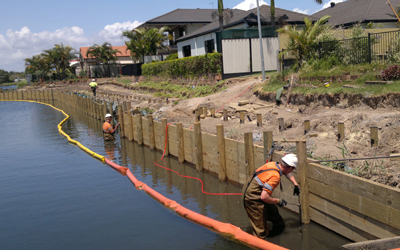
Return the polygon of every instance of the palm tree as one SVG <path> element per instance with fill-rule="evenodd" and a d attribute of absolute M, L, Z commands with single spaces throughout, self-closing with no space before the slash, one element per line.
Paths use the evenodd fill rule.
<path fill-rule="evenodd" d="M 122 53 L 117 49 L 113 49 L 111 44 L 107 42 L 106 42 L 101 45 L 95 44 L 88 49 L 86 56 L 95 58 L 98 63 L 103 65 L 103 67 L 108 64 L 108 70 L 109 68 L 109 64 L 111 63 L 115 63 L 117 59 L 117 53 Z M 109 75 L 105 68 L 102 68 L 106 71 L 106 75 Z"/>
<path fill-rule="evenodd" d="M 65 74 L 68 67 L 69 69 L 69 60 L 76 58 L 76 56 L 74 52 L 73 53 L 74 49 L 70 46 L 64 46 L 61 42 L 60 44 L 56 44 L 53 48 L 46 50 L 44 50 L 42 54 L 43 58 L 52 66 L 49 68 L 54 68 L 56 73 L 59 77 L 61 79 L 65 79 Z"/>
<path fill-rule="evenodd" d="M 317 39 L 318 36 L 332 27 L 324 24 L 329 20 L 330 16 L 326 15 L 319 20 L 313 24 L 308 18 L 304 17 L 305 27 L 300 29 L 295 26 L 288 25 L 278 30 L 277 31 L 283 34 L 288 34 L 289 38 L 287 46 L 287 50 L 291 52 L 293 56 L 294 55 L 300 66 L 303 59 L 307 59 L 311 58 L 318 42 Z"/>
<path fill-rule="evenodd" d="M 125 37 L 129 39 L 128 41 L 125 41 L 126 46 L 128 51 L 129 49 L 131 54 L 132 59 L 137 60 L 141 60 L 141 62 L 144 62 L 144 55 L 153 55 L 157 54 L 157 50 L 169 47 L 166 43 L 167 40 L 172 40 L 172 35 L 168 34 L 169 28 L 165 26 L 159 29 L 155 28 L 148 29 L 144 28 L 138 28 L 131 31 L 124 31 L 121 37 Z"/>
<path fill-rule="evenodd" d="M 223 29 L 223 22 L 224 20 L 228 23 L 230 19 L 233 15 L 233 11 L 229 9 L 225 9 L 224 11 L 223 4 L 223 0 L 218 0 L 218 11 L 213 12 L 212 14 L 212 18 L 215 19 L 218 17 L 218 18 L 220 29 L 221 32 Z"/>
<path fill-rule="evenodd" d="M 30 58 L 26 58 L 24 59 L 25 63 L 25 73 L 28 74 L 37 75 L 35 76 L 40 75 L 48 73 L 51 67 L 49 62 L 46 59 L 46 58 L 41 55 L 35 55 Z"/>

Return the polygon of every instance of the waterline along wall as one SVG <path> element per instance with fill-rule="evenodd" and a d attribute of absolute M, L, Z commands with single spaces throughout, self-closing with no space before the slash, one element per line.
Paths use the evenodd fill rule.
<path fill-rule="evenodd" d="M 312 220 L 354 241 L 360 241 L 393 237 L 400 235 L 400 189 L 384 185 L 310 162 L 311 159 L 307 159 L 306 144 L 304 140 L 293 141 L 296 145 L 296 152 L 299 158 L 298 172 L 294 174 L 301 185 L 301 193 L 300 198 L 293 196 L 292 185 L 286 178 L 282 179 L 284 190 L 275 190 L 274 197 L 283 198 L 291 204 L 300 204 L 303 223 L 308 223 Z M 216 126 L 217 135 L 209 134 L 201 132 L 201 124 L 196 122 L 192 129 L 183 128 L 181 123 L 169 124 L 167 119 L 156 120 L 150 115 L 142 116 L 140 112 L 130 109 L 130 103 L 125 103 L 117 106 L 118 119 L 121 124 L 120 134 L 131 141 L 135 141 L 140 145 L 144 144 L 152 149 L 156 149 L 178 158 L 179 162 L 188 162 L 194 164 L 198 171 L 208 171 L 217 175 L 222 182 L 227 180 L 243 184 L 255 169 L 264 164 L 273 141 L 272 132 L 266 131 L 263 138 L 264 146 L 254 145 L 252 133 L 246 133 L 244 141 L 236 141 L 224 137 L 223 124 Z M 29 100 L 54 102 L 54 100 L 64 103 L 98 119 L 103 120 L 106 113 L 113 109 L 112 104 L 99 99 L 85 98 L 78 95 L 49 90 L 40 91 L 34 90 L 12 91 L 0 92 L 0 99 L 7 100 Z M 275 151 L 272 158 L 275 162 L 282 157 L 284 153 Z M 288 209 L 299 213 L 299 207 L 295 205 L 287 205 Z"/>

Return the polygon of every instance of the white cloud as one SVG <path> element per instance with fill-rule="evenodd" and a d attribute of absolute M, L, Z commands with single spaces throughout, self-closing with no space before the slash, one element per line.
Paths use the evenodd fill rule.
<path fill-rule="evenodd" d="M 331 3 L 333 2 L 334 3 L 340 3 L 346 1 L 344 0 L 332 0 L 327 3 L 325 4 L 324 5 L 320 10 L 316 11 L 317 12 L 329 7 L 331 7 Z"/>
<path fill-rule="evenodd" d="M 246 11 L 257 7 L 257 3 L 256 0 L 246 0 L 233 7 L 233 9 L 237 9 L 246 10 Z M 267 3 L 262 0 L 259 0 L 259 6 L 264 5 L 268 5 Z"/>
<path fill-rule="evenodd" d="M 24 71 L 24 59 L 43 52 L 43 50 L 50 49 L 56 44 L 62 43 L 66 46 L 69 45 L 73 48 L 78 51 L 80 47 L 90 46 L 94 44 L 101 44 L 105 42 L 109 42 L 113 45 L 122 45 L 123 41 L 121 37 L 123 31 L 133 29 L 142 23 L 136 21 L 132 22 L 128 21 L 123 23 L 116 23 L 106 26 L 97 34 L 90 36 L 86 36 L 82 28 L 75 26 L 58 29 L 53 32 L 49 31 L 44 31 L 37 33 L 32 33 L 28 27 L 22 27 L 21 30 L 16 31 L 9 29 L 5 35 L 0 34 L 0 68 L 9 71 Z"/>
<path fill-rule="evenodd" d="M 122 32 L 127 30 L 131 30 L 135 28 L 141 24 L 141 22 L 137 21 L 132 22 L 130 21 L 126 21 L 128 22 L 120 23 L 118 22 L 111 25 L 106 25 L 103 30 L 98 35 L 107 41 L 111 43 L 113 42 L 111 41 L 116 41 L 120 42 L 121 38 Z"/>
<path fill-rule="evenodd" d="M 297 12 L 303 14 L 307 14 L 308 16 L 308 11 L 310 10 L 302 10 L 298 8 L 293 9 L 294 12 Z"/>

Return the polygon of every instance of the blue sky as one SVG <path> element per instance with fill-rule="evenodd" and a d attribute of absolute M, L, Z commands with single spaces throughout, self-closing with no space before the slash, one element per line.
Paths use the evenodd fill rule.
<path fill-rule="evenodd" d="M 132 29 L 149 20 L 178 8 L 185 9 L 199 8 L 206 9 L 217 8 L 218 0 L 194 0 L 190 1 L 176 0 L 172 1 L 150 0 L 145 1 L 131 0 L 116 0 L 112 1 L 100 0 L 70 0 L 66 1 L 54 0 L 0 0 L 0 69 L 19 71 L 24 71 L 24 59 L 40 53 L 44 50 L 51 48 L 56 44 L 61 43 L 71 46 L 78 51 L 80 47 L 90 46 L 96 43 L 101 44 L 106 41 L 116 46 L 124 44 L 121 35 L 122 31 Z M 339 2 L 344 0 L 324 0 L 322 5 L 315 4 L 315 0 L 275 0 L 276 7 L 308 14 L 312 14 L 320 10 L 325 6 L 329 6 L 330 1 Z M 247 10 L 257 6 L 255 0 L 224 0 L 224 8 L 235 8 Z M 270 0 L 260 0 L 260 4 L 270 4 Z"/>

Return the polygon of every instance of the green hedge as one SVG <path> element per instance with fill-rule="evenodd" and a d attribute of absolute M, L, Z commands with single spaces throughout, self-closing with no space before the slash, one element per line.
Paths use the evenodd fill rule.
<path fill-rule="evenodd" d="M 221 60 L 221 53 L 210 53 L 205 55 L 192 57 L 188 57 L 169 61 L 157 62 L 142 65 L 142 74 L 146 76 L 161 76 L 170 77 L 197 78 L 206 75 L 210 73 L 221 73 L 221 67 L 222 69 Z"/>

